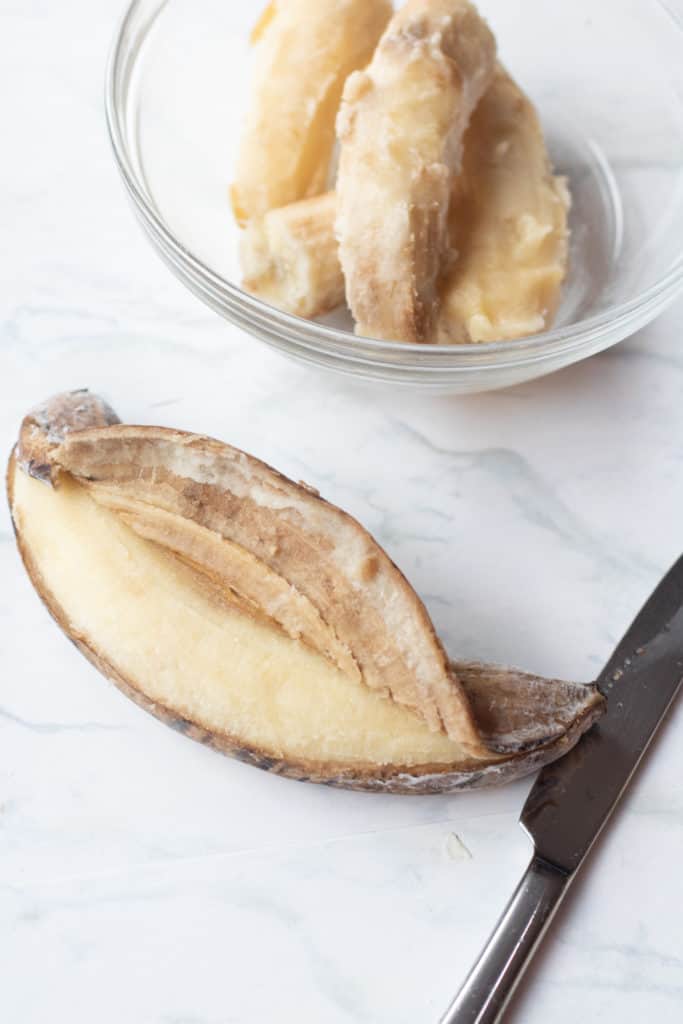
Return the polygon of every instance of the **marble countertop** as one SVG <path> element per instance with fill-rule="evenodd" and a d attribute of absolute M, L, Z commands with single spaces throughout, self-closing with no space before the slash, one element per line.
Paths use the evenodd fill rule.
<path fill-rule="evenodd" d="M 371 390 L 289 363 L 207 312 L 166 272 L 133 222 L 113 165 L 102 115 L 102 68 L 120 0 L 10 3 L 0 10 L 0 89 L 4 97 L 0 200 L 4 242 L 0 265 L 0 450 L 8 452 L 25 409 L 56 390 L 87 386 L 108 396 L 124 419 L 177 426 L 221 437 L 317 487 L 366 523 L 415 584 L 452 652 L 570 678 L 593 679 L 650 590 L 683 549 L 683 304 L 618 348 L 545 380 L 495 395 L 453 400 Z M 69 1020 L 71 1024 L 241 1024 L 271 1020 L 325 1024 L 432 1024 L 453 995 L 526 865 L 531 850 L 516 821 L 530 783 L 458 797 L 402 798 L 336 792 L 274 778 L 197 746 L 146 716 L 100 678 L 53 625 L 22 572 L 5 508 L 0 513 L 0 952 L 3 1019 L 14 1024 Z M 531 970 L 508 1019 L 522 1024 L 682 1020 L 683 705 L 679 702 Z"/>

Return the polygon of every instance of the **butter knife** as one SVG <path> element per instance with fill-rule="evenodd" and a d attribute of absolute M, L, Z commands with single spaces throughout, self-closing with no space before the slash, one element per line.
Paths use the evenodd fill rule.
<path fill-rule="evenodd" d="M 580 868 L 624 792 L 660 724 L 674 700 L 683 682 L 683 561 L 682 557 L 658 586 L 622 640 L 596 682 L 609 703 L 606 714 L 567 756 L 542 770 L 523 809 L 519 822 L 535 844 L 532 860 L 478 960 L 440 1024 L 493 1024 L 500 1021 L 517 985 Z"/>

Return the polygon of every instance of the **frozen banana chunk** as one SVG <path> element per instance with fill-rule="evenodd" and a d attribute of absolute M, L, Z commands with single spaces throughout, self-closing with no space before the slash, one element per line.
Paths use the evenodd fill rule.
<path fill-rule="evenodd" d="M 348 302 L 357 322 L 357 333 L 386 340 L 420 343 L 430 339 L 437 302 L 437 279 L 450 250 L 448 218 L 453 176 L 460 171 L 464 135 L 472 113 L 492 78 L 497 45 L 489 28 L 468 0 L 409 0 L 390 22 L 368 69 L 348 78 L 337 127 L 341 146 L 337 188 L 338 200 L 337 231 Z"/>
<path fill-rule="evenodd" d="M 244 130 L 232 192 L 233 210 L 241 226 L 277 207 L 325 191 L 335 139 L 335 122 L 344 83 L 350 73 L 366 65 L 393 11 L 389 0 L 272 0 L 253 33 L 257 48 L 252 100 Z"/>
<path fill-rule="evenodd" d="M 454 247 L 458 247 L 457 260 L 441 281 L 442 307 L 432 340 L 445 344 L 507 340 L 547 328 L 551 323 L 558 304 L 568 261 L 568 212 L 571 201 L 564 177 L 553 176 L 534 106 L 504 69 L 498 69 L 488 90 L 475 111 L 464 140 L 463 174 L 455 178 L 450 220 Z M 286 310 L 314 318 L 343 300 L 344 283 L 333 226 L 334 196 L 330 193 L 312 200 L 295 204 L 272 213 L 278 230 L 258 231 L 261 277 L 252 272 L 251 290 Z M 249 266 L 257 266 L 256 256 L 250 257 Z"/>
<path fill-rule="evenodd" d="M 121 425 L 107 404 L 87 393 L 76 392 L 51 399 L 26 417 L 8 469 L 8 493 L 18 544 L 29 575 L 55 620 L 83 653 L 128 696 L 163 721 L 207 745 L 281 775 L 352 788 L 402 793 L 448 792 L 509 781 L 567 752 L 601 713 L 605 704 L 596 687 L 546 680 L 520 672 L 475 664 L 450 665 L 420 599 L 384 552 L 357 522 L 304 486 L 293 483 L 249 455 L 208 438 L 167 429 Z"/>
<path fill-rule="evenodd" d="M 570 199 L 565 179 L 553 175 L 542 132 L 534 106 L 508 74 L 500 67 L 476 112 L 466 139 L 463 173 L 458 181 L 450 215 L 451 230 L 458 257 L 442 281 L 440 311 L 434 340 L 442 344 L 487 342 L 513 339 L 539 332 L 549 326 L 557 310 L 568 261 L 568 214 Z"/>
<path fill-rule="evenodd" d="M 334 230 L 336 210 L 336 194 L 331 192 L 269 211 L 264 217 L 250 222 L 243 236 L 241 248 L 241 259 L 244 278 L 243 285 L 248 291 L 283 310 L 304 317 L 312 318 L 334 309 L 344 301 L 345 288 Z"/>

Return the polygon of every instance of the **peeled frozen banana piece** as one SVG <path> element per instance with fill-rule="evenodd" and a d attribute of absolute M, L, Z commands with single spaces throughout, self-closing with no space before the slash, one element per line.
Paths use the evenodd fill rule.
<path fill-rule="evenodd" d="M 447 663 L 424 608 L 403 577 L 361 526 L 302 486 L 292 483 L 248 455 L 206 438 L 173 431 L 117 424 L 105 403 L 81 392 L 57 397 L 27 417 L 8 469 L 8 492 L 19 547 L 34 585 L 61 627 L 95 665 L 144 708 L 202 742 L 281 774 L 355 788 L 405 792 L 442 792 L 512 779 L 566 752 L 601 713 L 603 702 L 595 687 L 549 681 L 513 671 L 466 664 L 456 668 Z M 408 666 L 411 653 L 433 674 L 425 681 L 417 661 Z"/>
<path fill-rule="evenodd" d="M 347 300 L 357 323 L 357 334 L 385 340 L 419 343 L 429 340 L 437 302 L 437 280 L 450 251 L 448 216 L 454 174 L 460 173 L 464 135 L 472 113 L 492 77 L 497 46 L 489 28 L 468 0 L 408 0 L 390 23 L 367 70 L 357 72 L 347 80 L 338 125 L 340 144 L 337 227 Z"/>
<path fill-rule="evenodd" d="M 390 0 L 272 0 L 252 35 L 257 46 L 251 105 L 246 119 L 232 192 L 233 210 L 241 226 L 277 207 L 325 191 L 335 139 L 335 121 L 346 76 L 367 64 L 392 13 Z"/>
<path fill-rule="evenodd" d="M 338 254 L 338 247 L 334 234 L 336 196 L 333 191 L 320 196 L 302 200 L 270 211 L 262 218 L 251 221 L 243 235 L 241 253 L 244 288 L 279 308 L 296 315 L 311 318 L 333 310 L 344 302 L 345 285 Z"/>
<path fill-rule="evenodd" d="M 538 116 L 532 103 L 505 70 L 499 67 L 475 114 L 466 139 L 463 172 L 458 180 L 450 213 L 451 235 L 458 255 L 442 281 L 440 309 L 435 338 L 441 344 L 486 342 L 512 339 L 540 332 L 550 325 L 557 310 L 568 261 L 568 214 L 570 199 L 565 179 L 553 175 Z"/>
<path fill-rule="evenodd" d="M 570 198 L 565 179 L 553 174 L 535 108 L 508 73 L 500 67 L 473 115 L 464 142 L 463 173 L 454 179 L 454 192 L 449 219 L 457 256 L 441 283 L 441 309 L 432 340 L 445 344 L 508 340 L 550 327 L 557 308 L 568 263 L 568 216 Z M 278 268 L 278 292 L 254 290 L 287 311 L 313 317 L 329 310 L 331 300 L 343 292 L 343 275 L 332 227 L 334 196 L 329 194 L 273 212 L 273 218 L 297 228 L 288 232 L 286 245 L 279 230 L 263 234 L 263 264 Z M 298 297 L 305 279 L 302 271 L 290 273 L 288 268 L 306 268 L 307 297 L 305 306 Z"/>

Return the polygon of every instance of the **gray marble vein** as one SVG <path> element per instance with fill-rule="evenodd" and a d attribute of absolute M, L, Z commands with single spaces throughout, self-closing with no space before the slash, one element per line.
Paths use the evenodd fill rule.
<path fill-rule="evenodd" d="M 29 731 L 40 734 L 84 733 L 103 732 L 113 732 L 120 731 L 121 727 L 105 723 L 93 722 L 42 722 L 30 721 L 0 706 L 0 719 Z"/>
<path fill-rule="evenodd" d="M 457 478 L 470 473 L 480 472 L 493 478 L 505 488 L 524 518 L 535 527 L 552 532 L 562 541 L 588 555 L 600 566 L 617 574 L 625 570 L 650 575 L 657 573 L 660 569 L 632 552 L 616 552 L 610 539 L 595 533 L 582 518 L 572 511 L 557 495 L 551 486 L 521 453 L 505 448 L 474 450 L 461 450 L 439 446 L 413 427 L 401 421 L 395 421 L 394 428 L 447 462 L 449 469 Z M 445 512 L 435 512 L 446 518 Z"/>

